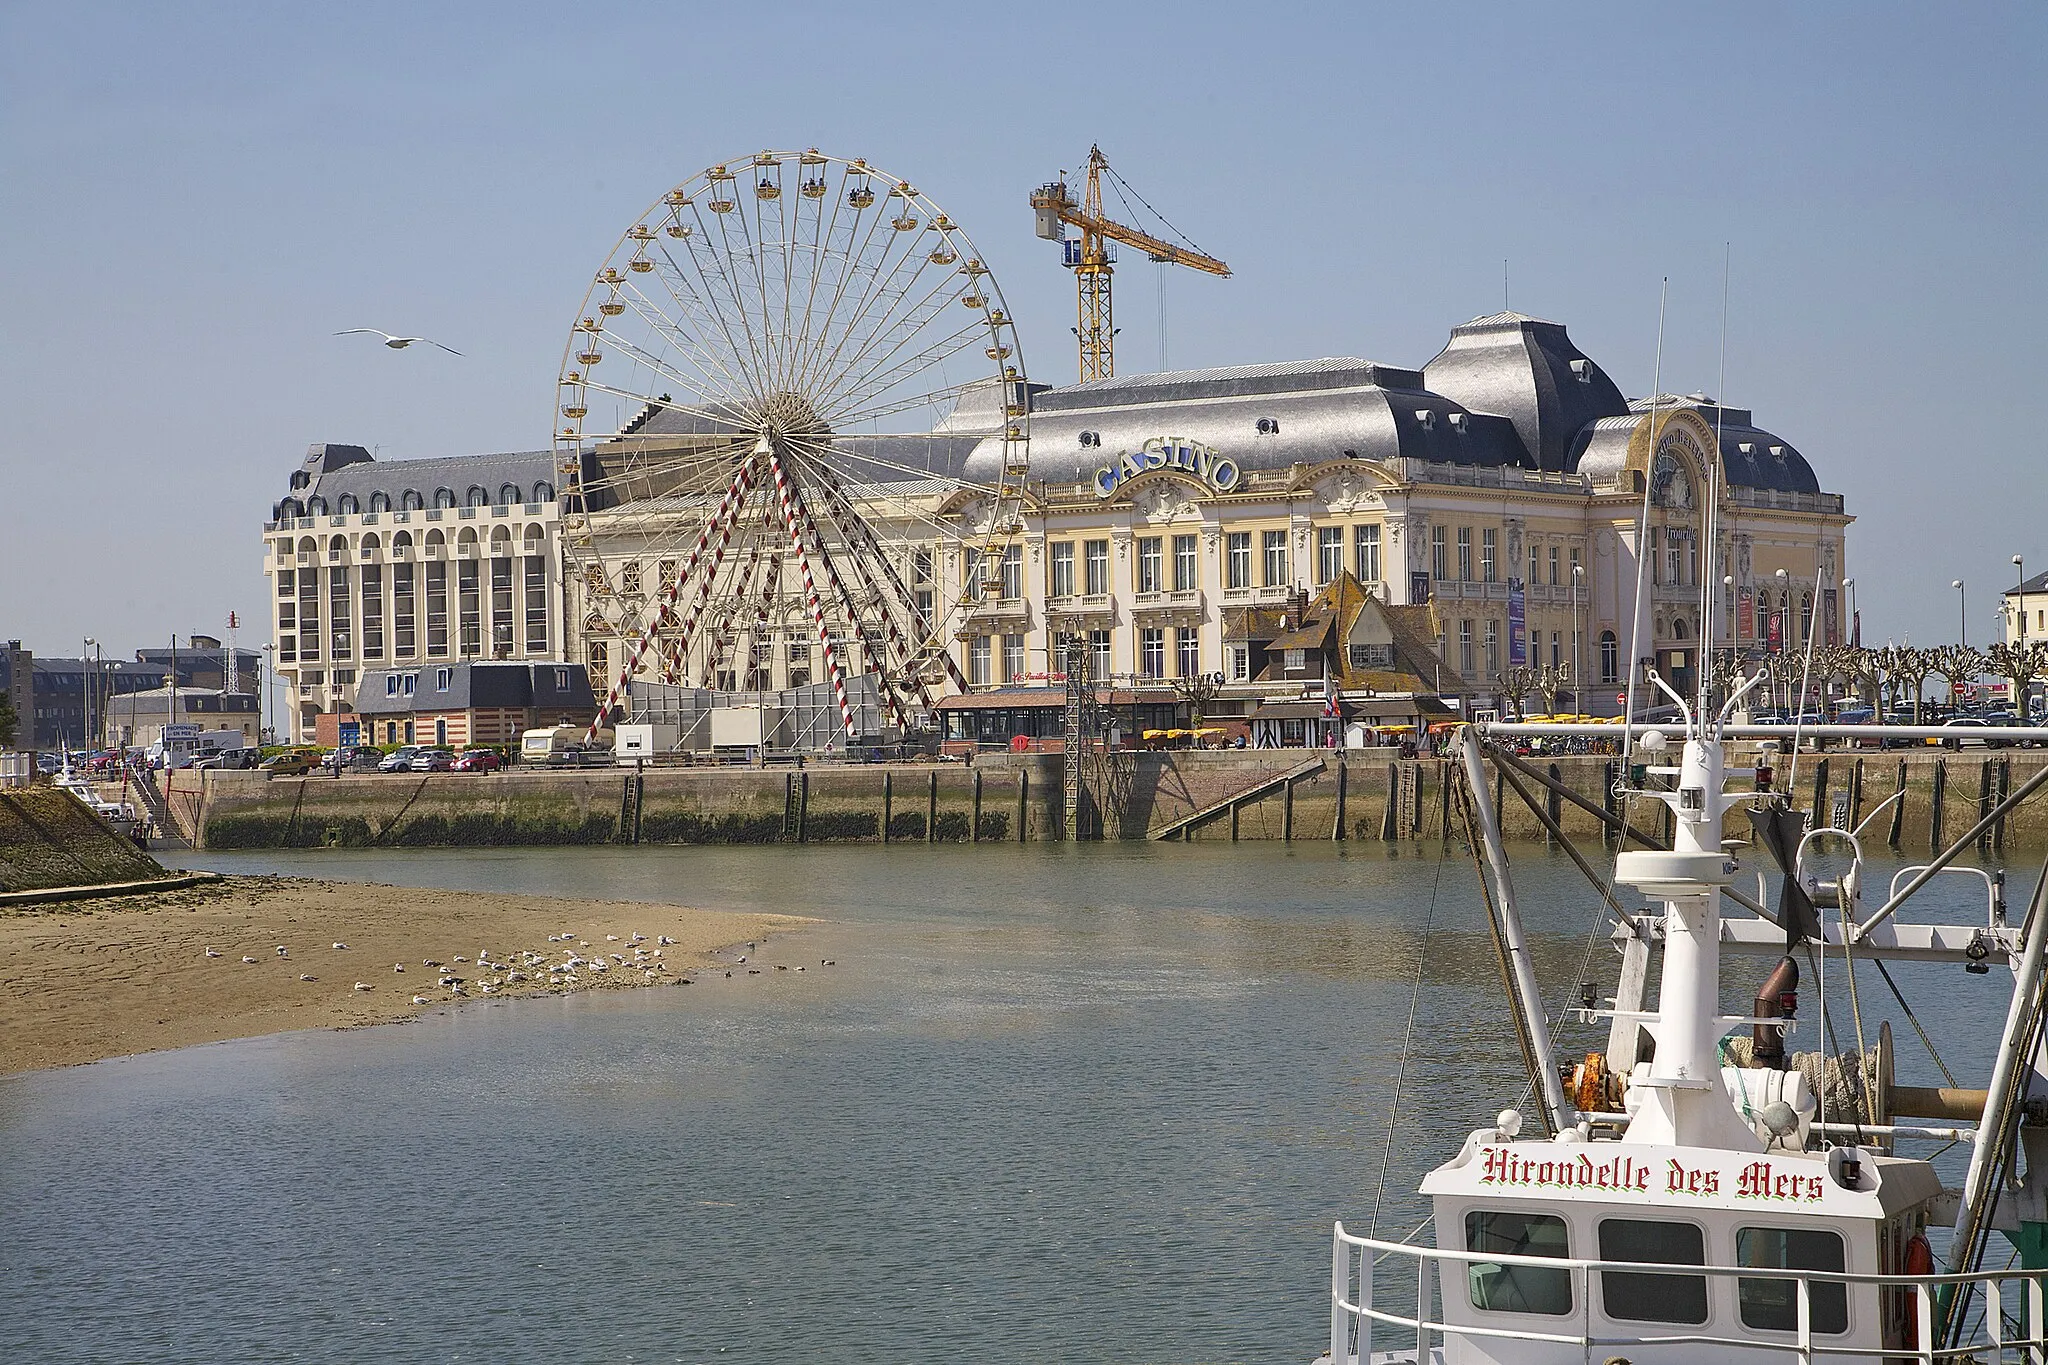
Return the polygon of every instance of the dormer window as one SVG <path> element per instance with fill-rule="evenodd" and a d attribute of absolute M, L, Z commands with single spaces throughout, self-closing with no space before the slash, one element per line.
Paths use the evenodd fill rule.
<path fill-rule="evenodd" d="M 1415 415 L 1418 425 L 1425 430 L 1433 430 L 1435 423 L 1435 411 L 1430 409 L 1417 409 Z"/>
<path fill-rule="evenodd" d="M 1258 418 L 1255 425 L 1256 434 L 1262 436 L 1273 436 L 1279 433 L 1280 427 L 1277 419 L 1269 418 Z"/>
<path fill-rule="evenodd" d="M 1462 433 L 1466 431 L 1468 423 L 1468 415 L 1461 412 L 1448 413 L 1448 419 L 1451 426 L 1455 431 Z"/>
<path fill-rule="evenodd" d="M 1782 463 L 1786 460 L 1787 453 L 1786 448 L 1782 445 L 1773 445 L 1769 447 L 1769 452 L 1774 459 Z"/>
<path fill-rule="evenodd" d="M 1588 384 L 1592 382 L 1593 367 L 1589 359 L 1581 358 L 1570 361 L 1570 370 L 1579 383 Z"/>
<path fill-rule="evenodd" d="M 290 487 L 294 490 L 302 490 L 310 485 L 311 477 L 308 471 L 302 469 L 294 472 L 290 477 Z"/>

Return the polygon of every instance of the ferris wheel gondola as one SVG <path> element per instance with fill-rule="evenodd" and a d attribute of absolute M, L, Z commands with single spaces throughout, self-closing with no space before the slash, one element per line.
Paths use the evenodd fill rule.
<path fill-rule="evenodd" d="M 790 640 L 799 620 L 852 737 L 847 676 L 873 673 L 887 712 L 900 725 L 931 706 L 934 687 L 964 685 L 950 650 L 993 544 L 1016 524 L 1028 434 L 1028 389 L 1015 331 L 993 276 L 963 229 L 907 180 L 816 151 L 766 152 L 712 167 L 666 193 L 621 235 L 579 308 L 558 376 L 555 448 L 562 481 L 569 620 L 580 623 L 602 719 L 617 712 L 635 678 L 699 685 L 755 679 L 763 641 Z M 938 578 L 958 573 L 963 591 L 946 591 Z"/>

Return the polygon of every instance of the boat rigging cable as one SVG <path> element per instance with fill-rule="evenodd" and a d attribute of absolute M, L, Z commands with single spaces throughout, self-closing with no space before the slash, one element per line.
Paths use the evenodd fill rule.
<path fill-rule="evenodd" d="M 1396 1126 L 1412 1044 L 1423 974 L 1427 959 L 1428 942 L 1442 880 L 1443 867 L 1448 855 L 1448 837 L 1441 843 L 1423 932 L 1417 948 L 1415 970 L 1405 1031 L 1380 1167 L 1378 1184 L 1375 1190 L 1369 1236 L 1377 1236 L 1377 1228 L 1396 1131 Z"/>

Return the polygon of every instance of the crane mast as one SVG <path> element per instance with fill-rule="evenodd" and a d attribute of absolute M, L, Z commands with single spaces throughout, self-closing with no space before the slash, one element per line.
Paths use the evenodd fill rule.
<path fill-rule="evenodd" d="M 1036 213 L 1038 236 L 1063 243 L 1064 263 L 1075 272 L 1078 303 L 1079 378 L 1082 382 L 1114 376 L 1114 336 L 1112 286 L 1114 256 L 1107 244 L 1113 242 L 1144 250 L 1153 260 L 1186 266 L 1226 279 L 1231 273 L 1225 262 L 1105 217 L 1102 207 L 1101 176 L 1109 164 L 1097 145 L 1090 148 L 1082 199 L 1075 201 L 1064 176 L 1035 190 L 1029 199 Z M 1081 229 L 1078 241 L 1066 237 L 1065 228 L 1070 225 Z"/>

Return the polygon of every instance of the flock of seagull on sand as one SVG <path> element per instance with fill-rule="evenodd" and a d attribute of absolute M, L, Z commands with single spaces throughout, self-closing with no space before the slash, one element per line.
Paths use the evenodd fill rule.
<path fill-rule="evenodd" d="M 547 935 L 550 944 L 562 944 L 560 962 L 528 949 L 501 955 L 486 947 L 478 949 L 473 958 L 456 954 L 446 962 L 428 957 L 419 965 L 437 974 L 436 981 L 446 997 L 412 994 L 411 1003 L 417 1007 L 437 1003 L 442 999 L 466 999 L 472 990 L 489 996 L 507 987 L 526 985 L 539 989 L 564 990 L 598 984 L 693 984 L 690 976 L 670 973 L 662 951 L 676 942 L 665 934 L 652 939 L 636 930 L 623 940 L 616 934 L 605 935 L 605 944 L 620 944 L 620 950 L 596 945 L 571 931 Z M 734 966 L 745 967 L 748 975 L 762 975 L 761 967 L 746 967 L 748 958 L 743 952 L 735 957 Z M 354 992 L 369 992 L 376 988 L 369 982 L 355 981 Z M 287 944 L 274 947 L 278 959 L 291 959 Z M 206 959 L 222 958 L 222 953 L 209 945 L 203 949 Z M 775 971 L 806 971 L 808 966 L 775 965 Z M 329 951 L 349 951 L 349 944 L 335 940 Z M 298 980 L 310 983 L 319 980 L 313 973 L 300 973 Z M 257 964 L 259 957 L 244 954 L 242 964 Z M 396 963 L 393 974 L 405 974 L 406 964 Z M 819 966 L 836 966 L 836 959 L 820 959 Z M 743 945 L 750 951 L 758 948 L 758 940 Z M 733 978 L 733 970 L 725 969 L 724 978 Z"/>

